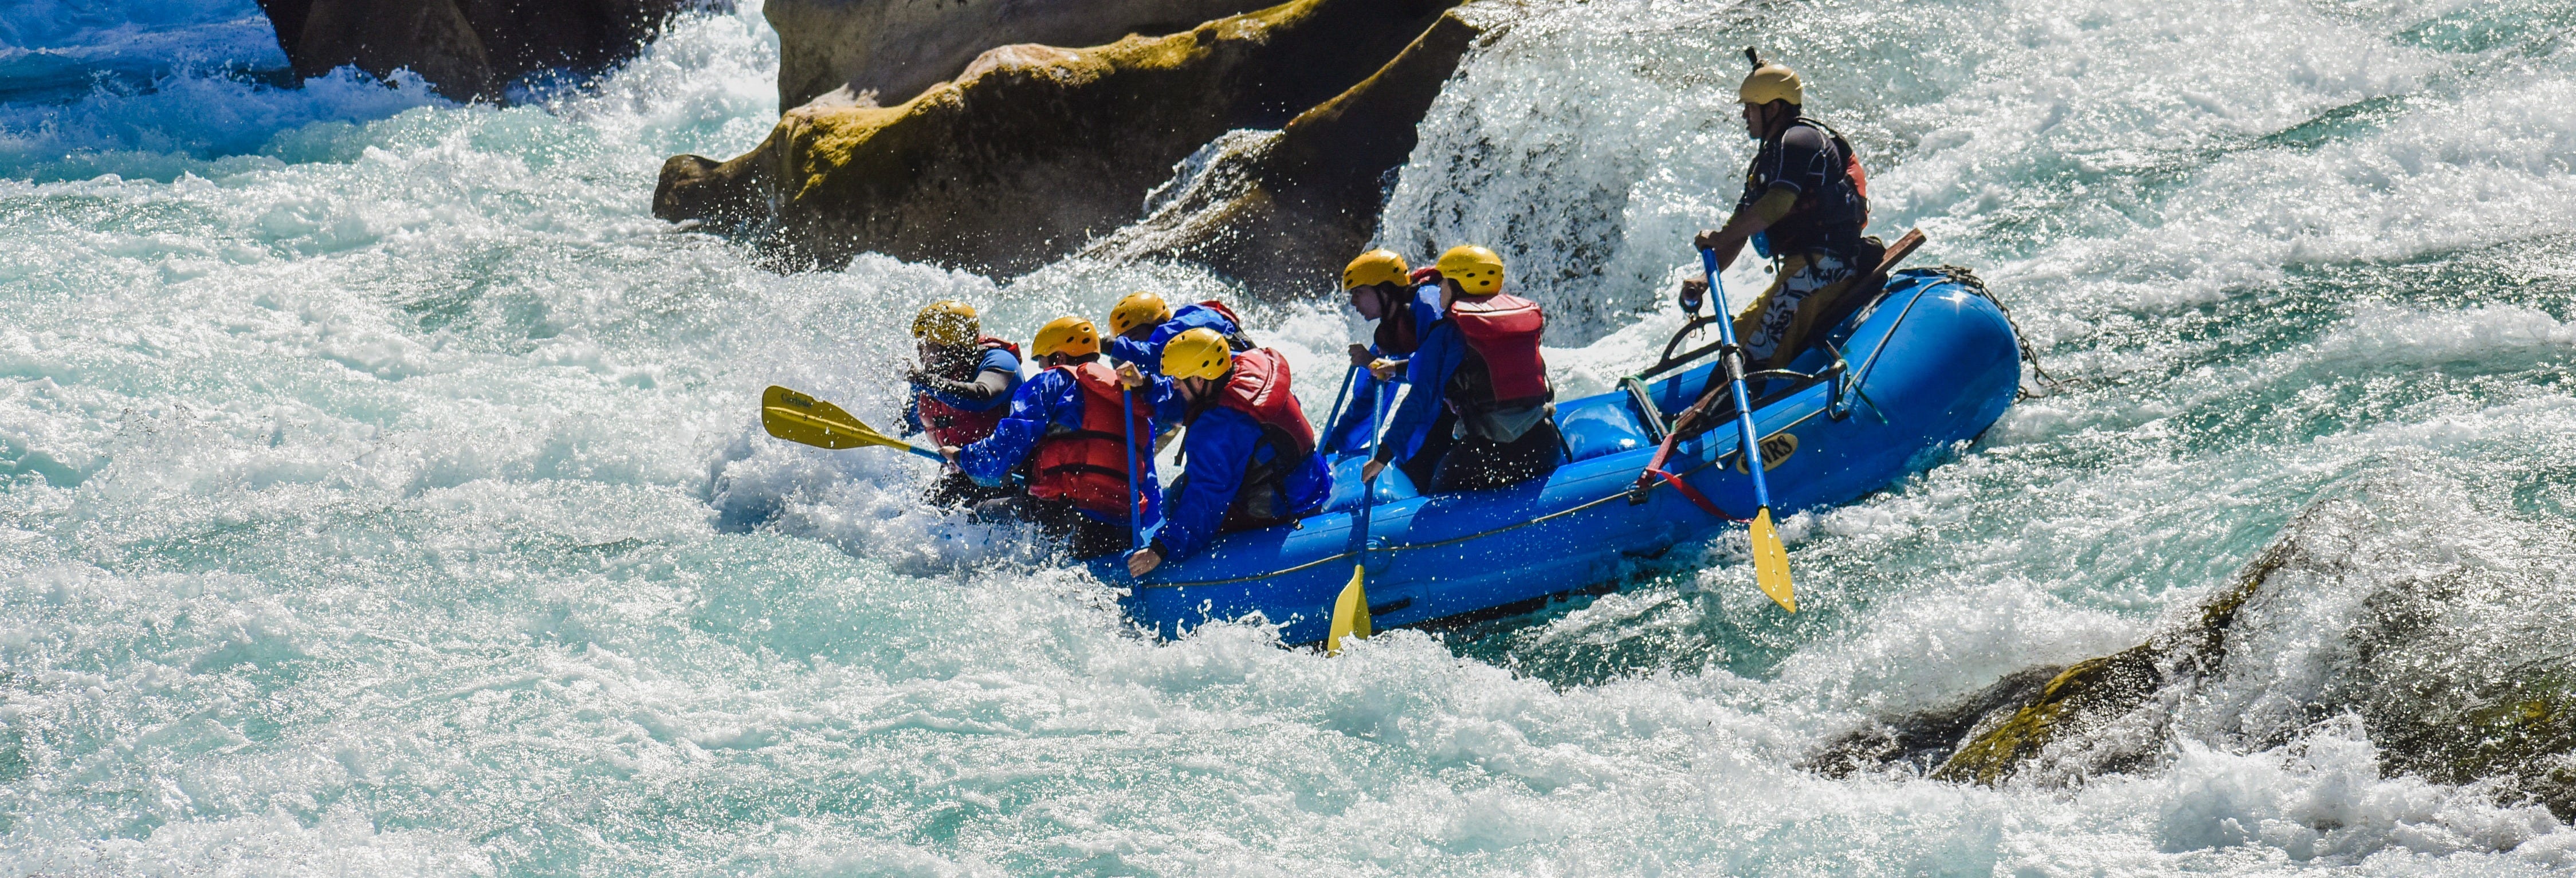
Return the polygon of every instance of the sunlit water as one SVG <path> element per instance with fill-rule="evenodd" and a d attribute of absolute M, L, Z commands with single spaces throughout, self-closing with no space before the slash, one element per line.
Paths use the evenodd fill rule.
<path fill-rule="evenodd" d="M 2576 653 L 2569 519 L 2576 500 L 2576 6 L 2559 2 L 2434 3 L 1602 3 L 1530 6 L 1449 85 L 1391 196 L 1383 238 L 1412 253 L 1483 240 L 1559 315 L 1551 358 L 1569 392 L 1595 391 L 1649 357 L 1675 319 L 1653 311 L 1690 256 L 1688 232 L 1721 220 L 1747 149 L 1728 99 L 1747 42 L 1806 71 L 1812 100 L 1870 160 L 1876 232 L 1926 229 L 1930 260 L 1975 266 L 2012 308 L 2058 381 L 1946 466 L 1856 504 L 1787 523 L 1806 612 L 1785 618 L 1759 596 L 1724 538 L 1610 596 L 1438 637 L 1399 631 L 1336 659 L 1281 648 L 1255 623 L 1154 644 L 1119 619 L 1111 586 L 1038 557 L 1018 533 L 973 531 L 913 504 L 929 473 L 903 456 L 787 447 L 758 433 L 750 401 L 766 383 L 796 385 L 883 420 L 913 307 L 965 297 L 1011 336 L 1139 287 L 1233 296 L 1192 269 L 1071 262 L 1005 281 L 865 256 L 842 272 L 772 275 L 743 247 L 652 220 L 648 197 L 664 155 L 748 150 L 774 120 L 775 40 L 754 8 L 688 20 L 604 80 L 507 109 L 457 105 L 346 72 L 295 86 L 249 1 L 37 2 L 0 10 L 0 873 L 11 874 L 2132 874 L 2166 872 L 2498 875 L 2576 869 L 2576 830 L 2481 790 L 2383 774 L 2367 727 L 2336 709 L 2364 652 L 2438 680 L 2479 680 Z M 2291 581 L 2254 608 L 2227 678 L 2174 716 L 2178 736 L 2152 772 L 1989 790 L 1890 774 L 1830 781 L 1795 768 L 1818 743 L 1877 713 L 1943 704 L 2012 671 L 2120 650 L 2190 611 L 2321 497 L 2344 503 L 2308 536 L 2353 545 L 2356 573 Z M 1291 354 L 1310 412 L 1330 406 L 1333 354 L 1358 328 L 1318 298 L 1252 308 L 1257 335 Z M 2361 619 L 2407 577 L 2485 584 L 2444 600 L 2423 643 L 2372 643 Z M 1729 274 L 1740 295 L 1765 279 L 1749 262 Z"/>

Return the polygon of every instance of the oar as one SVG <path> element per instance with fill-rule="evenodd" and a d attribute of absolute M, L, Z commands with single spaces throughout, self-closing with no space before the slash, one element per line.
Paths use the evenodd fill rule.
<path fill-rule="evenodd" d="M 1336 600 L 1326 642 L 1326 655 L 1338 655 L 1345 637 L 1367 639 L 1373 632 L 1364 586 L 1365 556 L 1373 497 L 1373 479 L 1364 479 L 1353 520 L 1349 552 L 1354 557 L 1354 574 Z M 1365 460 L 1374 460 L 1380 424 L 1390 393 L 1375 393 Z M 1370 387 L 1375 390 L 1376 379 L 1372 374 Z"/>
<path fill-rule="evenodd" d="M 1741 453 L 1748 456 L 1747 472 L 1751 475 L 1758 510 L 1750 524 L 1749 535 L 1758 587 L 1787 611 L 1795 613 L 1796 603 L 1785 551 L 1773 525 L 1766 480 L 1767 462 L 1760 448 L 1744 374 L 1742 349 L 1737 346 L 1714 250 L 1700 250 L 1705 276 L 1717 306 L 1718 318 L 1714 321 L 1720 329 L 1723 361 L 1730 380 L 1740 435 Z"/>
<path fill-rule="evenodd" d="M 1331 414 L 1324 423 L 1328 443 L 1338 443 L 1340 437 L 1331 433 L 1339 427 L 1338 419 L 1349 396 L 1358 373 L 1363 370 L 1365 366 L 1355 365 L 1346 373 L 1344 382 L 1337 393 Z M 1337 454 L 1340 450 L 1336 448 L 1332 451 Z"/>
<path fill-rule="evenodd" d="M 1144 548 L 1144 540 L 1142 536 L 1141 503 L 1138 485 L 1138 474 L 1139 470 L 1133 411 L 1133 389 L 1122 388 L 1122 400 L 1124 407 L 1122 426 L 1126 441 L 1126 465 L 1128 488 L 1127 502 L 1131 528 L 1131 552 Z"/>
<path fill-rule="evenodd" d="M 946 463 L 946 458 L 937 451 L 919 447 L 884 434 L 856 419 L 832 403 L 780 386 L 769 386 L 762 396 L 762 423 L 768 433 L 776 438 L 828 449 L 842 449 L 873 446 L 899 449 L 930 460 Z"/>

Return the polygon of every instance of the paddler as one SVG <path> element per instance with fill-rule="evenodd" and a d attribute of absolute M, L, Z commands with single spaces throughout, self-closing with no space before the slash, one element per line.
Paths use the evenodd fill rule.
<path fill-rule="evenodd" d="M 1407 359 L 1418 349 L 1421 333 L 1440 318 L 1441 287 L 1435 283 L 1414 283 L 1405 259 L 1389 249 L 1373 249 L 1353 259 L 1343 271 L 1343 285 L 1352 308 L 1365 319 L 1376 322 L 1371 345 L 1350 344 L 1349 353 L 1352 365 L 1367 367 L 1376 381 L 1401 381 Z M 1340 420 L 1327 431 L 1327 453 L 1338 455 L 1357 455 L 1367 451 L 1368 433 L 1379 390 L 1375 382 L 1358 382 Z M 1430 431 L 1445 450 L 1447 436 L 1439 427 Z M 1436 460 L 1439 452 L 1435 449 L 1429 459 Z M 1428 469 L 1420 474 L 1428 479 Z"/>
<path fill-rule="evenodd" d="M 1216 534 L 1278 526 L 1318 510 L 1331 494 L 1331 470 L 1317 450 L 1315 434 L 1291 389 L 1291 374 L 1285 356 L 1264 347 L 1237 353 L 1222 335 L 1206 327 L 1181 332 L 1163 347 L 1159 380 L 1130 369 L 1123 373 L 1131 385 L 1141 387 L 1150 381 L 1169 382 L 1171 393 L 1185 403 L 1184 472 L 1149 543 L 1127 557 L 1130 575 L 1144 576 L 1165 561 L 1199 552 Z"/>
<path fill-rule="evenodd" d="M 1228 306 L 1219 301 L 1210 300 L 1173 308 L 1161 295 L 1148 291 L 1139 291 L 1122 298 L 1110 312 L 1111 338 L 1108 343 L 1108 355 L 1119 364 L 1134 364 L 1147 373 L 1159 372 L 1162 347 L 1171 339 L 1191 329 L 1206 328 L 1227 339 L 1233 350 L 1248 350 L 1255 347 L 1241 329 L 1241 321 Z"/>
<path fill-rule="evenodd" d="M 989 520 L 1008 515 L 1036 523 L 1051 536 L 1068 539 L 1075 559 L 1108 556 L 1131 545 L 1130 517 L 1138 506 L 1155 507 L 1159 487 L 1148 455 L 1133 482 L 1145 497 L 1131 501 L 1128 453 L 1132 436 L 1139 442 L 1150 436 L 1149 407 L 1139 398 L 1131 416 L 1116 372 L 1099 357 L 1099 335 L 1090 320 L 1066 315 L 1041 327 L 1030 348 L 1044 369 L 1023 383 L 988 438 L 961 446 L 944 446 L 939 451 L 959 470 L 983 486 L 996 486 L 1024 462 L 1028 464 L 1027 494 L 986 501 L 977 507 L 977 516 Z"/>
<path fill-rule="evenodd" d="M 918 365 L 905 375 L 911 387 L 903 411 L 902 436 L 926 433 L 936 446 L 962 446 L 987 438 L 1004 415 L 1019 384 L 1019 348 L 1009 341 L 981 334 L 978 313 L 967 303 L 952 300 L 936 302 L 921 309 L 910 327 L 919 353 Z M 963 473 L 951 472 L 940 478 L 926 494 L 925 501 L 944 507 L 1007 496 L 1008 488 L 981 486 Z"/>
<path fill-rule="evenodd" d="M 1818 316 L 1829 312 L 1857 277 L 1874 271 L 1882 249 L 1861 236 L 1867 220 L 1867 178 L 1849 142 L 1819 120 L 1803 114 L 1803 81 L 1787 66 L 1762 62 L 1752 49 L 1746 50 L 1755 67 L 1739 86 L 1739 100 L 1749 134 L 1761 143 L 1746 173 L 1744 189 L 1734 213 L 1722 229 L 1700 231 L 1693 246 L 1715 251 L 1719 266 L 1730 265 L 1749 241 L 1775 262 L 1775 280 L 1746 311 L 1735 317 L 1735 334 L 1751 369 L 1779 368 L 1805 350 L 1819 329 Z M 1685 281 L 1682 299 L 1694 303 L 1705 297 L 1705 280 Z"/>
<path fill-rule="evenodd" d="M 1564 460 L 1563 445 L 1552 418 L 1554 393 L 1539 346 L 1546 319 L 1538 303 L 1502 293 L 1505 266 L 1497 253 L 1480 246 L 1458 246 L 1444 253 L 1435 265 L 1444 316 L 1423 333 L 1418 350 L 1407 360 L 1405 381 L 1413 388 L 1392 417 L 1377 455 L 1363 470 L 1371 479 L 1399 455 L 1399 445 L 1418 443 L 1442 410 L 1455 416 L 1454 443 L 1432 468 L 1429 492 L 1445 492 L 1499 487 L 1550 475 Z"/>

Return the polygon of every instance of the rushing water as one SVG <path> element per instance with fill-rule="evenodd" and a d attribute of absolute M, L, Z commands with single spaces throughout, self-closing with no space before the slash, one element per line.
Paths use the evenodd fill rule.
<path fill-rule="evenodd" d="M 1040 560 L 1009 531 L 967 545 L 911 499 L 929 474 L 902 456 L 786 447 L 759 434 L 749 411 L 761 385 L 789 383 L 884 419 L 910 310 L 935 297 L 969 298 L 1013 336 L 1070 307 L 1097 314 L 1128 288 L 1231 294 L 1191 269 L 1072 261 L 1005 281 L 865 256 L 842 272 L 776 276 L 739 246 L 652 220 L 647 200 L 664 155 L 740 153 L 774 120 L 775 41 L 755 9 L 689 19 L 603 81 L 514 107 L 463 106 L 349 73 L 294 84 L 249 0 L 36 0 L 0 7 L 0 808 L 0 874 L 2136 874 L 2165 872 L 2498 875 L 2576 869 L 2576 829 L 2484 790 L 2385 773 L 2350 690 L 2381 678 L 2460 688 L 2576 653 L 2576 101 L 2576 6 L 2564 1 L 1586 3 L 1489 10 L 1516 22 L 1451 82 L 1393 192 L 1383 237 L 1414 252 L 1485 240 L 1560 314 L 1552 359 L 1569 391 L 1595 390 L 1649 356 L 1675 321 L 1652 310 L 1689 255 L 1688 231 L 1720 220 L 1746 149 L 1728 98 L 1747 42 L 1806 71 L 1814 104 L 1869 156 L 1877 231 L 1927 230 L 1929 259 L 1974 266 L 1994 284 L 2059 380 L 1954 461 L 1883 494 L 1786 523 L 1806 612 L 1778 615 L 1721 538 L 1695 563 L 1602 598 L 1442 637 L 1399 631 L 1335 660 L 1282 648 L 1249 623 L 1157 645 L 1123 625 L 1108 585 Z M 1817 744 L 1877 713 L 1943 704 L 2012 671 L 2116 651 L 2179 619 L 2287 528 L 2354 557 L 2350 574 L 2303 576 L 2256 605 L 2231 672 L 2173 715 L 2176 736 L 2152 771 L 1985 790 L 1888 773 L 1832 781 L 1795 768 Z M 1326 300 L 1254 308 L 1257 334 L 1290 353 L 1311 411 L 1330 405 L 1332 352 L 1356 331 Z M 2366 619 L 2415 580 L 2456 583 L 2398 643 L 2375 640 Z"/>

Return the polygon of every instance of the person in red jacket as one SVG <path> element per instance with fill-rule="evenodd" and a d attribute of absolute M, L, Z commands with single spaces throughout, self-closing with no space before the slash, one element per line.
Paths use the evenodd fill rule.
<path fill-rule="evenodd" d="M 1436 282 L 1442 285 L 1445 316 L 1423 333 L 1419 348 L 1406 364 L 1409 392 L 1392 417 L 1374 460 L 1364 467 L 1364 477 L 1373 478 L 1405 447 L 1423 448 L 1417 436 L 1430 429 L 1443 409 L 1454 417 L 1454 442 L 1431 467 L 1430 492 L 1489 489 L 1545 477 L 1564 462 L 1563 444 L 1553 421 L 1553 390 L 1539 346 L 1546 319 L 1538 303 L 1501 293 L 1505 267 L 1497 253 L 1479 246 L 1461 246 L 1444 253 L 1436 265 Z"/>
<path fill-rule="evenodd" d="M 1131 414 L 1116 372 L 1099 357 L 1099 335 L 1089 320 L 1069 316 L 1050 322 L 1039 331 L 1030 348 L 1046 368 L 1022 384 L 1007 413 L 984 440 L 939 449 L 957 469 L 981 484 L 994 487 L 1025 465 L 1027 494 L 979 503 L 977 517 L 988 519 L 1010 516 L 1038 523 L 1050 536 L 1069 539 L 1072 557 L 1086 559 L 1113 554 L 1131 545 L 1131 517 L 1158 507 L 1158 485 L 1149 455 L 1131 463 L 1128 453 L 1132 435 L 1140 446 L 1151 437 L 1148 405 L 1139 400 Z M 1136 493 L 1131 493 L 1130 466 L 1140 466 L 1133 483 Z"/>
<path fill-rule="evenodd" d="M 1019 348 L 1007 340 L 981 335 L 979 317 L 971 306 L 954 300 L 937 302 L 920 310 L 912 324 L 912 334 L 916 339 L 921 362 L 905 376 L 911 388 L 903 409 L 902 435 L 926 434 L 936 446 L 963 446 L 988 437 L 1007 411 L 1008 404 L 1019 386 Z M 969 504 L 1009 495 L 1008 487 L 983 487 L 962 473 L 950 472 L 941 477 L 925 495 L 926 502 L 941 506 Z"/>
<path fill-rule="evenodd" d="M 1234 354 L 1224 337 L 1210 329 L 1196 327 L 1169 340 L 1162 353 L 1161 376 L 1151 379 L 1186 405 L 1185 472 L 1175 487 L 1169 511 L 1152 527 L 1150 544 L 1128 555 L 1130 575 L 1143 576 L 1167 560 L 1201 551 L 1218 533 L 1276 527 L 1318 510 L 1331 494 L 1331 472 L 1317 448 L 1316 434 L 1291 390 L 1291 374 L 1284 356 L 1265 347 Z M 1131 370 L 1132 384 L 1149 380 Z"/>

